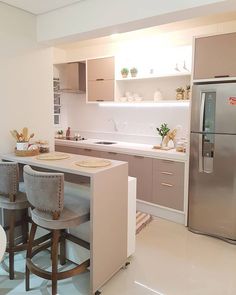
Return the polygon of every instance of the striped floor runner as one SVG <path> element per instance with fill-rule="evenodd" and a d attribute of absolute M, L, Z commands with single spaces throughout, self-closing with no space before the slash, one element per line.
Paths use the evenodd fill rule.
<path fill-rule="evenodd" d="M 136 213 L 136 234 L 138 234 L 145 226 L 151 222 L 152 218 L 153 217 L 149 214 L 138 211 Z"/>

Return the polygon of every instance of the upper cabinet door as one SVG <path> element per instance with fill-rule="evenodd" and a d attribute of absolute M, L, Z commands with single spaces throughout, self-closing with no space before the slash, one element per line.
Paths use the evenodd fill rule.
<path fill-rule="evenodd" d="M 108 57 L 106 58 L 101 58 L 89 60 L 87 62 L 87 79 L 90 81 L 112 80 L 116 79 L 115 78 L 115 66 L 114 57 Z"/>
<path fill-rule="evenodd" d="M 231 33 L 229 34 L 225 34 L 200 38 L 196 38 L 195 43 L 194 66 L 194 72 L 193 76 L 194 80 L 199 79 L 208 79 L 226 77 L 236 77 L 236 60 L 235 56 L 236 48 L 236 33 Z"/>
<path fill-rule="evenodd" d="M 100 81 L 88 81 L 88 85 L 87 96 L 89 102 L 91 102 L 98 101 L 96 102 L 103 101 L 114 101 L 114 81 L 112 80 L 104 80 Z"/>

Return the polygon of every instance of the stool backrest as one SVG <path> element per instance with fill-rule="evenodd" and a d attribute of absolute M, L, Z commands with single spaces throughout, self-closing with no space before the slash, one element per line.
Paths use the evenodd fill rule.
<path fill-rule="evenodd" d="M 24 179 L 25 187 L 27 198 L 30 204 L 37 209 L 41 211 L 45 211 L 51 213 L 54 219 L 58 219 L 62 210 L 64 206 L 64 173 L 56 173 L 40 172 L 33 170 L 30 166 L 26 165 L 24 168 Z"/>
<path fill-rule="evenodd" d="M 13 162 L 4 162 L 0 161 L 0 194 L 8 196 L 10 198 L 10 202 L 15 200 L 15 196 L 17 193 L 19 189 L 19 168 L 17 163 Z"/>

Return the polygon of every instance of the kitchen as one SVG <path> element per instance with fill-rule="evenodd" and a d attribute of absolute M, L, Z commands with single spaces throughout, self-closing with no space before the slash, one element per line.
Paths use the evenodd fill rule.
<path fill-rule="evenodd" d="M 140 246 L 145 247 L 145 234 L 150 233 L 150 237 L 146 236 L 146 251 L 153 248 L 148 239 L 154 239 L 153 244 L 158 244 L 157 236 L 163 234 L 157 230 L 163 226 L 164 233 L 169 228 L 170 238 L 175 231 L 180 232 L 183 238 L 195 241 L 201 238 L 190 233 L 183 225 L 188 225 L 189 177 L 189 141 L 191 104 L 187 96 L 188 85 L 192 85 L 194 80 L 209 79 L 212 73 L 204 77 L 199 66 L 200 76 L 192 70 L 197 56 L 192 56 L 194 36 L 212 35 L 235 32 L 235 14 L 230 13 L 223 15 L 219 15 L 165 25 L 133 32 L 114 34 L 104 37 L 56 45 L 40 54 L 41 61 L 40 71 L 48 67 L 46 59 L 50 59 L 55 68 L 47 70 L 47 75 L 39 77 L 48 87 L 53 78 L 55 83 L 60 83 L 59 88 L 48 90 L 47 97 L 54 97 L 54 102 L 42 99 L 44 90 L 30 75 L 30 64 L 28 78 L 39 93 L 38 104 L 27 102 L 30 111 L 39 106 L 39 113 L 45 113 L 47 120 L 41 115 L 38 121 L 35 111 L 28 117 L 16 119 L 9 127 L 14 130 L 20 123 L 35 131 L 37 139 L 48 140 L 50 150 L 54 151 L 54 142 L 52 138 L 56 137 L 55 144 L 56 151 L 113 160 L 128 162 L 130 176 L 137 178 L 137 210 L 153 215 L 154 220 L 137 237 L 137 249 L 134 257 L 140 253 Z M 94 71 L 89 70 L 93 65 L 93 61 L 98 62 L 113 58 L 112 73 L 107 80 L 111 81 L 114 95 L 108 95 L 108 101 L 103 102 L 105 95 L 101 98 L 101 89 L 90 94 L 92 82 L 98 79 L 107 79 L 101 76 L 103 66 L 99 65 L 99 76 L 90 78 Z M 166 294 L 174 294 L 164 283 L 164 276 L 160 286 L 152 281 L 138 278 L 131 292 L 138 288 L 139 294 Z M 166 122 L 171 131 L 177 129 L 176 142 L 182 149 L 181 153 L 175 150 L 171 141 L 166 150 L 160 149 L 161 137 L 156 128 L 160 128 Z M 116 277 L 101 290 L 109 294 L 115 294 Z M 220 242 L 203 236 L 199 243 L 208 243 L 219 251 Z M 76 70 L 69 80 L 63 73 L 67 67 L 77 66 Z M 68 81 L 78 85 L 86 83 L 86 88 L 69 91 Z M 213 77 L 227 74 L 221 72 L 224 67 L 220 64 L 220 73 L 216 72 L 212 78 L 227 81 L 227 77 Z M 127 276 L 131 276 L 137 265 L 133 260 L 127 271 Z M 85 77 L 78 84 L 80 70 L 85 66 Z M 184 88 L 182 99 L 177 99 L 176 89 Z M 129 70 L 128 78 L 123 78 L 121 72 L 124 68 Z M 233 248 L 227 244 L 222 247 L 232 255 Z M 209 282 L 209 291 L 202 294 L 213 294 L 214 286 Z M 137 68 L 137 76 L 132 78 L 130 69 Z M 68 140 L 59 138 L 65 136 L 77 139 L 85 138 L 85 140 Z M 7 146 L 2 148 L 1 155 L 11 151 Z M 48 119 L 51 123 L 50 128 L 43 126 Z M 164 263 L 158 252 L 153 254 Z M 9 134 L 4 133 L 4 138 L 9 142 Z M 173 285 L 178 285 L 172 275 Z M 171 248 L 169 255 L 177 251 Z M 4 155 L 4 160 L 11 160 Z M 230 73 L 229 81 L 234 75 Z M 94 94 L 100 93 L 95 99 Z M 215 59 L 215 65 L 220 60 Z M 196 65 L 201 65 L 199 60 Z M 181 294 L 177 289 L 176 294 Z M 171 257 L 165 257 L 166 261 Z M 155 290 L 166 290 L 161 292 Z M 161 274 L 157 269 L 156 273 Z"/>

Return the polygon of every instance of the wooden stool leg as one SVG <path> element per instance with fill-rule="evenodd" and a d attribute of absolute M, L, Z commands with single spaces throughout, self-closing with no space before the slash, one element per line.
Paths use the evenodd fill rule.
<path fill-rule="evenodd" d="M 32 220 L 32 225 L 31 227 L 29 239 L 27 251 L 26 258 L 27 259 L 32 257 L 32 253 L 33 243 L 37 227 L 37 226 Z M 26 263 L 26 268 L 25 275 L 26 273 L 25 287 L 26 291 L 29 291 L 30 287 L 30 272 L 27 266 L 27 260 Z"/>
<path fill-rule="evenodd" d="M 61 265 L 65 265 L 66 263 L 66 240 L 64 234 L 64 230 L 61 231 L 60 244 L 60 263 Z"/>
<path fill-rule="evenodd" d="M 24 209 L 26 210 L 23 210 L 22 217 L 22 230 L 23 244 L 27 243 L 28 239 L 29 226 L 28 221 L 28 209 Z"/>
<path fill-rule="evenodd" d="M 14 251 L 13 249 L 15 244 L 14 240 L 15 238 L 14 231 L 15 233 L 15 211 L 13 210 L 9 210 L 10 215 L 9 228 L 9 276 L 10 280 L 13 280 L 14 278 Z"/>
<path fill-rule="evenodd" d="M 58 262 L 58 247 L 60 236 L 60 230 L 53 230 L 52 233 L 52 295 L 56 295 L 57 293 L 57 280 Z"/>

